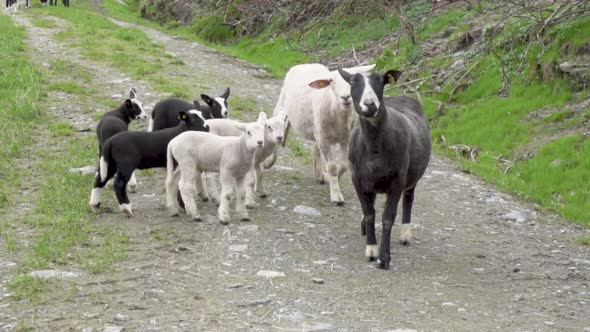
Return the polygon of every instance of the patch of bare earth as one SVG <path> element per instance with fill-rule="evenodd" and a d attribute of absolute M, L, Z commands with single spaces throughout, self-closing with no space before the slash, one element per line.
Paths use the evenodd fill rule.
<path fill-rule="evenodd" d="M 475 177 L 462 173 L 449 161 L 435 156 L 417 190 L 413 219 L 414 240 L 410 246 L 392 245 L 392 268 L 388 271 L 379 270 L 364 258 L 364 242 L 359 225 L 361 212 L 347 173 L 343 186 L 347 203 L 343 208 L 328 205 L 328 188 L 314 183 L 311 167 L 282 148 L 278 164 L 266 174 L 266 183 L 270 196 L 251 212 L 252 222 L 244 223 L 234 220 L 226 227 L 216 221 L 216 207 L 209 203 L 199 203 L 205 217 L 202 223 L 189 222 L 187 217 L 169 217 L 164 208 L 164 171 L 158 170 L 151 175 L 140 174 L 138 192 L 130 196 L 136 216 L 130 220 L 118 213 L 102 213 L 97 222 L 119 225 L 131 237 L 128 257 L 109 272 L 93 275 L 88 273 L 63 282 L 71 285 L 71 293 L 49 292 L 40 305 L 3 297 L 0 301 L 0 320 L 8 330 L 23 320 L 42 330 L 106 330 L 110 325 L 132 330 L 193 330 L 383 331 L 399 328 L 422 330 L 582 330 L 590 327 L 590 250 L 574 242 L 581 236 L 588 236 L 588 230 L 536 211 L 532 206 L 500 192 Z M 271 107 L 278 95 L 280 81 L 255 78 L 257 69 L 191 42 L 187 42 L 147 28 L 139 27 L 184 61 L 182 72 L 195 78 L 213 74 L 217 80 L 208 83 L 212 89 L 227 86 L 248 96 L 255 96 L 264 107 Z M 107 97 L 127 90 L 130 85 L 141 84 L 141 95 L 151 94 L 146 103 L 154 103 L 158 99 L 147 83 L 130 80 L 119 82 L 120 74 L 106 66 L 93 64 L 95 90 Z M 28 17 L 19 16 L 19 20 L 29 31 L 34 54 L 44 54 L 38 39 L 46 36 L 47 45 L 60 53 L 49 56 L 69 56 L 77 52 L 51 40 L 52 30 L 38 31 L 28 23 Z M 293 211 L 298 204 L 316 209 L 322 215 L 305 215 Z M 282 272 L 284 276 L 270 278 L 256 275 L 262 270 Z M 86 66 L 91 62 L 74 56 L 73 61 Z M 64 106 L 57 100 L 51 100 L 53 108 Z M 103 204 L 115 208 L 113 201 L 109 199 Z M 89 193 L 93 179 L 89 175 Z"/>

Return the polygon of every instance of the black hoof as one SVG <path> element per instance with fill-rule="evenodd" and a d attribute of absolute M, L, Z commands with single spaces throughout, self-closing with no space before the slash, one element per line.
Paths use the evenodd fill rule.
<path fill-rule="evenodd" d="M 380 260 L 377 261 L 378 265 L 377 267 L 380 269 L 387 270 L 389 269 L 389 263 L 384 262 Z"/>
<path fill-rule="evenodd" d="M 367 261 L 370 262 L 372 262 L 376 260 L 376 257 L 367 257 Z"/>
<path fill-rule="evenodd" d="M 361 234 L 362 236 L 366 236 L 366 232 L 365 223 L 363 222 L 361 222 Z"/>
<path fill-rule="evenodd" d="M 264 193 L 266 194 L 259 194 L 258 197 L 263 198 L 267 198 L 268 196 L 268 194 Z"/>
<path fill-rule="evenodd" d="M 250 220 L 250 218 L 248 217 L 244 217 L 239 220 L 242 222 L 249 222 Z"/>
<path fill-rule="evenodd" d="M 340 206 L 338 207 L 344 206 L 344 202 L 342 201 L 332 201 L 331 203 L 335 206 Z"/>
<path fill-rule="evenodd" d="M 202 200 L 202 202 L 208 202 L 209 200 L 209 198 L 207 197 L 203 197 Z"/>
<path fill-rule="evenodd" d="M 405 240 L 403 241 L 400 240 L 400 244 L 404 246 L 408 246 L 410 245 L 410 241 Z"/>

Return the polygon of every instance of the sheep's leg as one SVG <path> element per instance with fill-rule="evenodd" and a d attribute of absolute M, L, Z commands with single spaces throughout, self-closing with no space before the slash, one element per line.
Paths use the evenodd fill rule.
<path fill-rule="evenodd" d="M 218 218 L 221 224 L 225 225 L 229 223 L 230 219 L 229 207 L 232 189 L 232 177 L 230 171 L 221 170 L 220 175 L 221 188 L 220 203 L 218 210 Z"/>
<path fill-rule="evenodd" d="M 242 177 L 236 178 L 236 211 L 241 221 L 248 221 L 250 220 L 247 209 L 245 203 L 246 177 L 244 176 Z"/>
<path fill-rule="evenodd" d="M 115 193 L 119 204 L 120 211 L 124 213 L 128 217 L 132 217 L 133 215 L 132 207 L 127 195 L 126 188 L 128 182 L 130 178 L 133 171 L 133 167 L 132 169 L 119 169 L 115 177 L 114 188 Z"/>
<path fill-rule="evenodd" d="M 135 175 L 135 172 L 133 172 L 129 181 L 128 186 L 128 191 L 132 193 L 134 193 L 136 192 L 137 182 Z"/>
<path fill-rule="evenodd" d="M 203 183 L 203 177 L 205 177 L 205 182 L 206 180 L 207 173 L 203 173 L 199 172 L 198 173 L 196 177 L 197 195 L 203 202 L 207 202 L 209 199 L 208 192 L 205 187 Z"/>
<path fill-rule="evenodd" d="M 171 216 L 179 216 L 180 204 L 181 200 L 178 199 L 180 195 L 179 192 L 179 184 L 178 184 L 180 177 L 180 171 L 178 168 L 174 171 L 172 176 L 167 176 L 165 184 L 166 184 L 166 204 Z"/>
<path fill-rule="evenodd" d="M 401 190 L 394 189 L 387 194 L 385 210 L 384 209 L 382 224 L 383 226 L 381 243 L 379 251 L 378 267 L 382 269 L 388 269 L 391 260 L 390 249 L 390 242 L 392 227 L 395 220 L 398 203 L 401 196 Z M 393 184 L 393 188 L 397 188 L 402 187 L 398 184 Z"/>
<path fill-rule="evenodd" d="M 320 184 L 324 184 L 325 183 L 324 174 L 324 169 L 322 161 L 322 159 L 319 148 L 317 143 L 314 143 L 312 148 L 313 152 L 312 159 L 312 166 L 314 170 L 314 176 L 316 180 L 316 182 Z"/>
<path fill-rule="evenodd" d="M 361 234 L 366 237 L 366 247 L 365 256 L 370 261 L 374 261 L 379 253 L 377 245 L 375 230 L 375 210 L 374 206 L 376 195 L 376 193 L 364 191 L 359 179 L 353 178 L 354 187 L 360 202 L 363 213 L 363 216 L 361 220 Z"/>
<path fill-rule="evenodd" d="M 107 179 L 103 182 L 100 175 L 100 166 L 99 166 L 95 177 L 95 181 L 94 186 L 91 192 L 90 201 L 89 199 L 89 204 L 91 208 L 94 212 L 99 212 L 101 204 L 101 194 L 104 187 L 111 178 L 115 175 L 116 168 L 113 163 L 113 165 L 109 164 L 109 167 L 107 175 Z"/>
<path fill-rule="evenodd" d="M 210 200 L 214 203 L 219 206 L 221 201 L 221 199 L 219 195 L 219 190 L 217 187 L 217 173 L 213 173 L 207 172 L 206 174 L 205 172 L 205 177 L 207 185 L 207 192 Z"/>
<path fill-rule="evenodd" d="M 328 143 L 319 141 L 317 143 L 319 146 L 322 162 L 324 165 L 324 177 L 328 180 L 330 191 L 330 201 L 338 206 L 342 206 L 344 203 L 344 199 L 340 188 L 338 170 L 338 165 L 333 159 L 331 152 L 331 147 Z"/>
<path fill-rule="evenodd" d="M 258 196 L 262 198 L 267 197 L 267 194 L 264 189 L 262 179 L 263 181 L 263 174 L 262 165 L 260 164 L 254 164 L 255 185 L 255 192 L 256 192 Z"/>
<path fill-rule="evenodd" d="M 178 187 L 188 215 L 195 221 L 201 221 L 201 217 L 196 204 L 195 199 L 195 178 L 198 173 L 195 169 L 194 165 L 183 165 L 180 169 L 180 179 Z"/>
<path fill-rule="evenodd" d="M 411 213 L 413 204 L 415 187 L 413 187 L 404 192 L 403 201 L 403 208 L 402 223 L 400 233 L 400 243 L 403 245 L 409 245 L 412 237 L 410 224 L 411 220 Z"/>
<path fill-rule="evenodd" d="M 255 177 L 255 173 L 254 169 L 250 169 L 246 175 L 246 178 L 245 183 L 246 181 L 245 188 L 246 193 L 245 196 L 245 200 L 246 208 L 250 209 L 254 207 L 255 207 L 256 203 L 255 182 L 256 181 Z"/>

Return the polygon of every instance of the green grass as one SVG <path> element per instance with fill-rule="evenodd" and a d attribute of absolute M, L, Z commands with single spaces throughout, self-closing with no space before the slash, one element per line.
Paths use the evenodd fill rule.
<path fill-rule="evenodd" d="M 10 17 L 0 14 L 0 46 L 0 97 L 0 146 L 0 209 L 7 207 L 10 202 L 11 190 L 20 182 L 16 174 L 17 170 L 13 162 L 24 146 L 31 144 L 35 127 L 39 122 L 44 113 L 38 102 L 40 98 L 43 75 L 40 69 L 31 63 L 25 52 L 25 46 L 23 42 L 26 38 L 25 30 L 15 26 Z"/>
<path fill-rule="evenodd" d="M 31 22 L 35 27 L 44 28 L 53 28 L 58 26 L 56 22 L 51 20 L 40 18 L 33 18 L 32 17 Z"/>
<path fill-rule="evenodd" d="M 53 122 L 49 123 L 48 128 L 52 137 L 61 137 L 70 136 L 74 134 L 74 130 L 72 125 L 68 122 Z"/>
<path fill-rule="evenodd" d="M 51 91 L 59 91 L 75 95 L 85 95 L 89 93 L 88 89 L 84 87 L 83 87 L 75 82 L 67 81 L 69 82 L 58 82 L 52 83 L 48 85 L 48 90 Z"/>
<path fill-rule="evenodd" d="M 39 298 L 41 293 L 47 290 L 48 288 L 47 282 L 44 279 L 33 277 L 27 275 L 23 275 L 18 277 L 11 280 L 8 285 L 10 290 L 12 291 L 12 298 L 19 300 L 26 299 L 30 301 L 33 301 Z"/>
<path fill-rule="evenodd" d="M 589 246 L 590 246 L 590 237 L 586 236 L 585 236 L 578 238 L 577 241 L 580 245 Z"/>

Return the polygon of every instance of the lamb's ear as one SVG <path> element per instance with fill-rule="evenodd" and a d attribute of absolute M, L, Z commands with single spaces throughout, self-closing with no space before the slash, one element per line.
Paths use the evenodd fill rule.
<path fill-rule="evenodd" d="M 267 114 L 264 112 L 260 112 L 257 120 L 258 123 L 263 124 L 266 122 L 267 118 Z"/>
<path fill-rule="evenodd" d="M 230 89 L 231 88 L 227 87 L 225 92 L 221 95 L 222 98 L 227 100 L 230 94 Z"/>
<path fill-rule="evenodd" d="M 188 113 L 184 111 L 180 111 L 179 114 L 179 119 L 184 122 L 186 122 L 189 118 Z"/>
<path fill-rule="evenodd" d="M 320 80 L 316 80 L 310 83 L 309 84 L 310 87 L 317 89 L 322 89 L 327 87 L 331 85 L 332 79 L 318 79 Z"/>
<path fill-rule="evenodd" d="M 201 94 L 201 98 L 207 105 L 211 105 L 213 103 L 213 99 L 208 96 L 209 95 Z"/>
<path fill-rule="evenodd" d="M 126 99 L 124 103 L 125 107 L 128 109 L 132 108 L 132 101 L 130 99 Z"/>
<path fill-rule="evenodd" d="M 200 110 L 201 108 L 199 103 L 198 100 L 193 100 L 193 106 L 194 106 L 196 110 Z"/>
<path fill-rule="evenodd" d="M 246 129 L 245 125 L 241 123 L 236 121 L 235 123 L 234 121 L 234 126 L 242 131 L 246 131 Z"/>
<path fill-rule="evenodd" d="M 389 84 L 393 83 L 397 81 L 401 75 L 401 71 L 395 70 L 388 70 L 384 75 L 384 84 Z"/>
<path fill-rule="evenodd" d="M 343 69 L 339 68 L 338 71 L 340 75 L 344 80 L 350 84 L 352 77 L 352 75 L 350 73 Z"/>
<path fill-rule="evenodd" d="M 137 92 L 135 88 L 131 88 L 130 93 L 130 99 L 137 99 Z"/>

